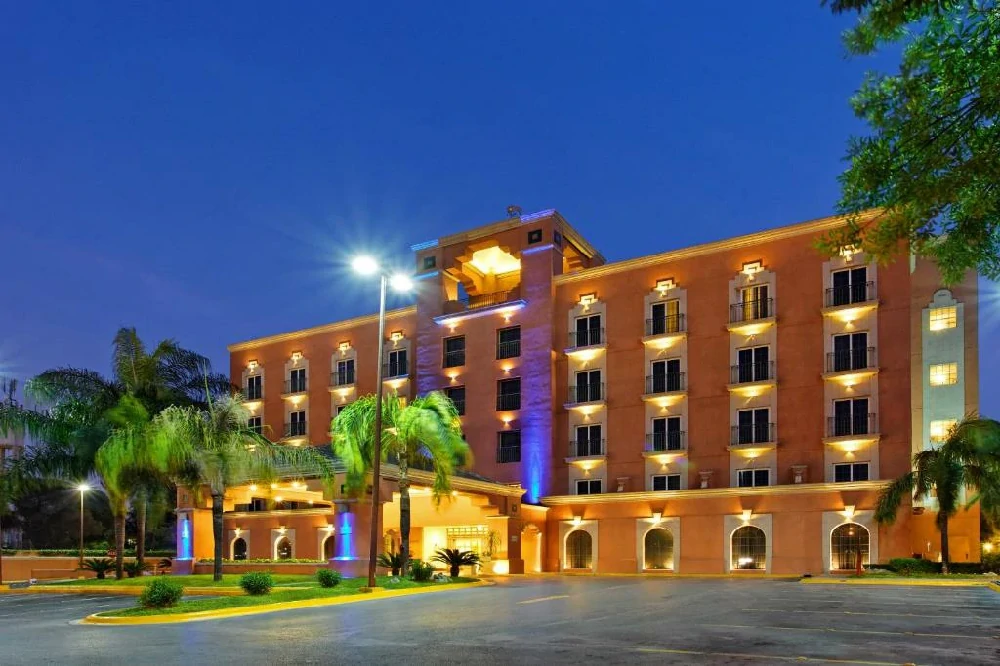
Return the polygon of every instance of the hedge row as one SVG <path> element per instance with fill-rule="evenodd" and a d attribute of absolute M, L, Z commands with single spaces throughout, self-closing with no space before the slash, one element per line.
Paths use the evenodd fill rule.
<path fill-rule="evenodd" d="M 79 556 L 79 549 L 39 549 L 35 550 L 23 549 L 19 550 L 7 549 L 3 549 L 3 555 L 8 556 L 29 556 L 52 557 L 75 557 Z M 147 550 L 145 554 L 145 558 L 173 558 L 176 554 L 174 550 Z M 83 553 L 85 557 L 108 557 L 108 549 L 84 549 Z M 135 557 L 135 552 L 128 549 L 125 553 L 125 557 Z"/>

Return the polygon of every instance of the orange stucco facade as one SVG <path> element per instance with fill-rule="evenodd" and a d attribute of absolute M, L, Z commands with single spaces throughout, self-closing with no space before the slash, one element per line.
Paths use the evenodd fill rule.
<path fill-rule="evenodd" d="M 461 405 L 463 427 L 473 451 L 476 481 L 467 481 L 454 505 L 416 511 L 413 538 L 417 554 L 436 546 L 473 544 L 485 533 L 501 540 L 493 550 L 505 570 L 801 574 L 843 569 L 858 556 L 868 563 L 911 554 L 936 560 L 940 549 L 931 497 L 903 507 L 894 525 L 877 525 L 871 513 L 883 483 L 908 470 L 912 453 L 935 443 L 949 423 L 978 407 L 978 311 L 975 275 L 946 289 L 932 263 L 916 257 L 881 266 L 852 251 L 830 259 L 815 251 L 816 238 L 844 222 L 833 217 L 610 264 L 558 212 L 543 210 L 414 246 L 417 293 L 413 306 L 388 313 L 385 358 L 376 360 L 377 320 L 374 315 L 231 345 L 232 380 L 245 388 L 262 431 L 290 445 L 329 445 L 329 423 L 339 407 L 375 390 L 377 362 L 385 367 L 387 389 L 406 397 L 444 389 Z M 340 562 L 367 557 L 368 513 L 365 503 L 303 487 L 258 492 L 283 494 L 289 509 L 265 511 L 250 492 L 227 510 L 226 531 L 253 529 L 245 557 L 271 557 L 283 533 L 295 533 L 294 558 L 325 558 L 317 531 L 327 529 L 353 541 Z M 952 560 L 978 559 L 979 515 L 974 507 L 952 520 Z M 196 558 L 206 553 L 204 507 L 192 507 L 188 538 Z M 386 500 L 379 529 L 388 544 L 398 521 L 392 499 Z M 343 536 L 338 515 L 355 515 Z M 383 480 L 383 497 L 392 498 L 393 482 Z"/>

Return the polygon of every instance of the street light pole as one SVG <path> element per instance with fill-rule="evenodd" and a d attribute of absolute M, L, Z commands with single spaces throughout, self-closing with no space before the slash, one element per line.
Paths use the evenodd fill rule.
<path fill-rule="evenodd" d="M 84 561 L 84 495 L 87 490 L 89 490 L 89 486 L 85 484 L 81 484 L 76 488 L 78 489 L 80 496 L 79 529 L 79 550 L 78 567 L 82 569 Z"/>
<path fill-rule="evenodd" d="M 380 300 L 378 326 L 376 388 L 376 399 L 374 421 L 373 463 L 372 495 L 368 579 L 368 586 L 372 588 L 376 587 L 376 570 L 379 535 L 378 524 L 380 509 L 381 440 L 382 436 L 382 406 L 384 390 L 383 381 L 383 359 L 387 277 L 383 272 L 380 277 Z"/>

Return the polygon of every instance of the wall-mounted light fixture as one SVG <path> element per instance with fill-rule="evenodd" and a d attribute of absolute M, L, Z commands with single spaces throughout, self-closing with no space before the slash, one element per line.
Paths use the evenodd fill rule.
<path fill-rule="evenodd" d="M 303 357 L 302 351 L 296 351 L 291 354 L 291 359 L 293 364 L 297 364 Z"/>
<path fill-rule="evenodd" d="M 748 281 L 752 281 L 757 273 L 763 270 L 762 260 L 756 260 L 758 261 L 746 262 L 743 264 L 741 272 L 747 276 Z"/>
<path fill-rule="evenodd" d="M 675 288 L 676 286 L 675 282 L 673 278 L 667 278 L 658 280 L 655 285 L 655 289 L 662 295 L 667 291 Z"/>
<path fill-rule="evenodd" d="M 248 361 L 247 367 L 250 372 L 255 372 L 259 366 L 257 359 L 253 359 Z"/>
<path fill-rule="evenodd" d="M 741 513 L 742 522 L 746 523 L 750 521 L 753 514 L 752 509 L 744 509 Z"/>
<path fill-rule="evenodd" d="M 390 333 L 390 340 L 395 343 L 399 342 L 403 337 L 403 331 L 394 331 Z"/>

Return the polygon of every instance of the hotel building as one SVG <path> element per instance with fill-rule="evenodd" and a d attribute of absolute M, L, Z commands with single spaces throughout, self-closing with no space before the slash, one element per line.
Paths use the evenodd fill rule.
<path fill-rule="evenodd" d="M 377 317 L 367 316 L 231 345 L 232 380 L 243 387 L 253 411 L 251 424 L 288 445 L 329 446 L 329 422 L 346 404 L 375 390 L 376 364 L 382 363 L 387 390 L 407 398 L 441 389 L 455 400 L 475 459 L 471 471 L 454 479 L 455 494 L 435 507 L 426 472 L 416 472 L 412 553 L 424 558 L 444 546 L 490 551 L 496 572 L 542 571 L 819 574 L 903 556 L 940 557 L 933 497 L 906 504 L 891 527 L 875 524 L 872 510 L 880 487 L 910 469 L 911 454 L 942 439 L 952 423 L 978 408 L 977 277 L 946 288 L 932 262 L 913 256 L 883 266 L 854 251 L 830 259 L 815 251 L 816 238 L 844 223 L 841 218 L 826 218 L 698 246 L 609 263 L 557 211 L 549 210 L 512 218 L 413 246 L 418 292 L 413 306 L 388 312 L 384 358 L 376 359 Z M 271 488 L 239 487 L 226 500 L 226 555 L 231 558 L 301 558 L 328 561 L 347 572 L 360 572 L 367 557 L 370 504 L 309 479 L 287 479 Z M 179 525 L 180 556 L 196 559 L 211 555 L 211 521 L 207 507 L 182 492 Z M 954 561 L 978 559 L 979 513 L 976 506 L 951 520 L 951 554 Z M 391 464 L 385 471 L 381 525 L 387 548 L 398 538 L 398 498 Z"/>

